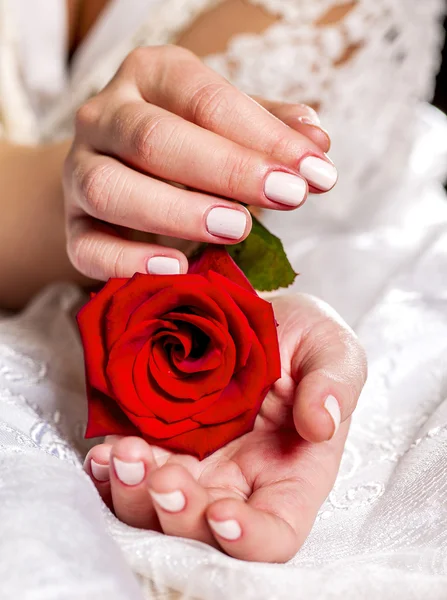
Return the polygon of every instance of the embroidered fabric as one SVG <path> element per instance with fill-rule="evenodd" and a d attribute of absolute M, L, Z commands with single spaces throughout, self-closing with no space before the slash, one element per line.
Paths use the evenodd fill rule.
<path fill-rule="evenodd" d="M 305 216 L 298 224 L 288 248 L 305 276 L 299 287 L 321 295 L 338 307 L 357 330 L 369 354 L 370 376 L 353 423 L 336 486 L 319 513 L 316 524 L 305 546 L 287 566 L 250 564 L 235 561 L 204 545 L 126 527 L 104 507 L 80 466 L 88 447 L 81 434 L 86 420 L 81 349 L 69 314 L 81 297 L 75 289 L 57 286 L 45 292 L 20 316 L 0 319 L 0 562 L 1 598 L 46 599 L 55 598 L 115 599 L 168 598 L 167 587 L 182 591 L 177 598 L 305 599 L 312 595 L 321 599 L 370 600 L 404 598 L 444 600 L 447 581 L 447 480 L 445 469 L 447 450 L 447 303 L 444 284 L 447 264 L 447 202 L 434 176 L 447 157 L 447 122 L 438 114 L 426 114 L 420 123 L 422 134 L 399 189 L 392 190 L 376 201 L 376 210 L 388 214 L 386 221 L 360 231 L 338 227 L 336 220 L 325 219 L 319 232 Z M 431 160 L 422 171 L 411 168 L 430 147 Z M 337 284 L 346 281 L 346 271 L 355 282 L 340 293 Z M 129 567 L 138 575 L 141 585 L 138 591 Z M 395 202 L 390 214 L 390 197 Z"/>
<path fill-rule="evenodd" d="M 201 544 L 125 527 L 103 506 L 80 465 L 89 445 L 81 438 L 86 416 L 81 349 L 70 315 L 81 296 L 72 287 L 56 286 L 46 291 L 21 315 L 0 318 L 0 597 L 38 600 L 80 598 L 137 599 L 166 597 L 168 588 L 178 589 L 180 598 L 308 599 L 393 600 L 397 598 L 445 600 L 447 586 L 447 370 L 447 299 L 445 289 L 447 262 L 447 203 L 440 182 L 446 176 L 447 119 L 432 109 L 421 109 L 418 101 L 430 95 L 437 59 L 442 1 L 359 0 L 342 21 L 318 30 L 313 24 L 338 2 L 322 0 L 255 0 L 282 19 L 261 36 L 237 36 L 224 55 L 208 57 L 207 62 L 249 92 L 291 100 L 317 101 L 335 140 L 333 156 L 343 178 L 330 198 L 314 198 L 286 220 L 275 212 L 264 216 L 268 225 L 282 237 L 294 265 L 302 274 L 294 289 L 317 294 L 335 306 L 359 334 L 369 353 L 370 377 L 354 419 L 337 482 L 322 509 L 306 545 L 288 565 L 262 565 L 239 562 Z M 51 109 L 40 129 L 36 129 L 11 46 L 0 46 L 0 80 L 11 93 L 0 101 L 5 134 L 20 131 L 23 140 L 52 139 L 68 131 L 74 107 L 108 80 L 124 56 L 135 44 L 168 42 L 211 2 L 204 0 L 163 0 L 136 34 L 103 56 L 91 72 L 75 75 L 59 106 Z M 340 60 L 352 43 L 361 44 L 347 62 Z"/>

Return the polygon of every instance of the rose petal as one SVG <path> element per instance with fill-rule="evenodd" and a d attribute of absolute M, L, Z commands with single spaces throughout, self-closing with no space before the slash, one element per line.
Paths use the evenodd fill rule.
<path fill-rule="evenodd" d="M 131 423 L 126 415 L 119 407 L 114 400 L 101 392 L 87 385 L 88 409 L 88 422 L 85 437 L 89 438 L 115 434 L 118 435 L 138 435 L 139 431 L 135 425 Z"/>
<path fill-rule="evenodd" d="M 236 351 L 232 339 L 228 337 L 225 345 L 221 344 L 222 358 L 218 367 L 211 372 L 202 370 L 190 374 L 178 372 L 175 366 L 167 358 L 165 353 L 156 346 L 153 347 L 148 357 L 149 370 L 152 377 L 157 383 L 162 393 L 181 400 L 198 400 L 225 388 L 230 381 L 234 371 Z M 140 365 L 140 371 L 144 365 Z"/>
<path fill-rule="evenodd" d="M 159 387 L 157 383 L 147 371 L 145 368 L 150 355 L 150 348 L 148 343 L 136 359 L 133 377 L 136 389 L 142 403 L 147 403 L 150 407 L 151 412 L 168 423 L 173 423 L 192 416 L 204 410 L 209 406 L 218 398 L 221 393 L 220 388 L 215 392 L 196 401 L 174 398 L 170 396 Z"/>
<path fill-rule="evenodd" d="M 162 441 L 159 445 L 172 451 L 186 453 L 196 456 L 201 460 L 230 442 L 252 430 L 256 416 L 256 411 L 249 411 L 236 419 L 222 424 L 203 427 L 179 435 Z M 150 443 L 155 443 L 150 438 L 146 440 Z"/>
<path fill-rule="evenodd" d="M 281 365 L 278 338 L 275 318 L 272 305 L 258 296 L 254 296 L 219 274 L 215 273 L 209 273 L 209 281 L 225 288 L 247 317 L 250 324 L 266 353 L 267 359 L 267 372 L 266 385 L 272 385 L 281 375 Z"/>
<path fill-rule="evenodd" d="M 214 300 L 221 308 L 224 312 L 228 323 L 228 329 L 236 347 L 237 355 L 237 360 L 235 370 L 243 368 L 247 360 L 251 347 L 252 334 L 250 325 L 245 314 L 241 310 L 238 305 L 224 287 L 215 284 L 210 286 L 208 292 L 210 299 Z M 238 286 L 234 285 L 245 293 L 249 293 Z M 252 297 L 257 298 L 254 294 Z"/>
<path fill-rule="evenodd" d="M 170 397 L 162 391 L 153 379 L 149 382 L 148 366 L 150 353 L 150 344 L 144 335 L 145 329 L 145 324 L 140 324 L 140 337 L 136 335 L 138 328 L 129 331 L 112 347 L 107 367 L 107 375 L 109 379 L 111 391 L 116 399 L 120 406 L 133 421 L 133 416 L 142 417 L 157 415 L 169 423 L 177 422 L 205 408 L 214 401 L 216 394 L 204 397 L 198 402 L 183 402 Z M 220 390 L 216 393 L 220 395 Z"/>
<path fill-rule="evenodd" d="M 217 313 L 215 317 L 223 316 L 222 311 L 200 291 L 211 286 L 206 279 L 198 275 L 189 275 L 161 276 L 136 274 L 129 282 L 116 293 L 111 302 L 106 314 L 107 330 L 106 342 L 108 349 L 130 327 L 136 326 L 139 322 L 159 317 L 179 306 L 189 304 L 188 299 L 197 298 L 197 302 L 207 310 Z"/>
<path fill-rule="evenodd" d="M 205 334 L 209 339 L 209 344 L 210 348 L 203 357 L 196 359 L 189 357 L 190 351 L 185 354 L 185 358 L 180 359 L 180 357 L 175 359 L 177 368 L 188 373 L 194 373 L 214 369 L 218 367 L 223 354 L 228 345 L 232 341 L 227 330 L 222 327 L 218 322 L 212 319 L 193 314 L 181 313 L 176 312 L 166 314 L 165 318 L 175 322 L 181 322 L 190 324 Z"/>
<path fill-rule="evenodd" d="M 153 345 L 154 345 L 158 342 L 166 353 L 165 347 L 169 344 L 182 347 L 180 353 L 184 356 L 189 354 L 192 350 L 193 342 L 190 331 L 179 328 L 177 324 L 171 321 L 172 327 L 172 331 L 170 331 L 168 336 L 168 330 L 161 330 L 155 335 L 150 338 Z"/>
<path fill-rule="evenodd" d="M 147 337 L 145 334 L 145 324 L 140 324 L 140 335 L 137 335 L 137 327 L 130 331 L 126 332 L 118 342 L 114 344 L 110 354 L 106 370 L 112 393 L 121 407 L 129 416 L 132 414 L 138 416 L 153 416 L 150 406 L 150 397 L 142 401 L 136 390 L 134 379 L 134 365 L 140 353 L 144 349 L 147 342 Z"/>
<path fill-rule="evenodd" d="M 189 432 L 201 426 L 191 419 L 186 419 L 173 423 L 166 423 L 158 418 L 150 417 L 136 417 L 131 415 L 130 418 L 138 427 L 143 435 L 154 438 L 158 441 L 182 434 L 182 433 Z"/>
<path fill-rule="evenodd" d="M 127 279 L 110 279 L 105 285 L 77 314 L 77 320 L 83 345 L 87 380 L 95 388 L 107 394 L 108 390 L 108 384 L 105 375 L 105 364 L 106 360 L 104 344 L 104 314 L 111 301 L 113 294 L 127 282 Z"/>
<path fill-rule="evenodd" d="M 168 371 L 166 371 L 163 363 L 157 363 L 157 353 L 151 352 L 148 357 L 149 363 L 149 370 L 151 378 L 157 385 L 160 395 L 165 396 L 173 401 L 179 401 L 196 402 L 217 392 L 221 392 L 228 384 L 233 373 L 234 361 L 232 364 L 224 359 L 222 362 L 221 368 L 211 372 L 201 372 L 189 375 L 185 374 L 183 378 L 175 376 L 178 374 L 172 368 Z"/>
<path fill-rule="evenodd" d="M 150 302 L 146 302 L 138 309 L 134 312 L 129 321 L 129 327 L 139 322 L 156 317 L 164 317 L 165 314 L 178 309 L 183 309 L 183 313 L 187 307 L 195 312 L 194 313 L 216 321 L 226 328 L 228 325 L 227 319 L 225 314 L 216 301 L 209 295 L 213 286 L 203 277 L 199 277 L 200 285 L 195 281 L 193 291 L 191 291 L 191 283 L 185 282 L 185 278 L 190 278 L 185 274 L 182 278 L 182 283 L 174 287 L 163 290 L 152 296 Z"/>
<path fill-rule="evenodd" d="M 257 294 L 243 272 L 236 264 L 230 256 L 224 246 L 212 245 L 208 245 L 204 251 L 194 259 L 190 261 L 190 265 L 188 271 L 189 274 L 199 274 L 207 277 L 208 271 L 215 271 L 252 293 Z"/>
<path fill-rule="evenodd" d="M 223 359 L 223 352 L 219 349 L 215 348 L 207 352 L 205 356 L 198 358 L 192 358 L 181 356 L 175 351 L 171 353 L 171 360 L 175 368 L 180 372 L 184 374 L 192 374 L 207 371 L 211 371 L 219 367 Z"/>
<path fill-rule="evenodd" d="M 248 410 L 254 410 L 258 412 L 270 386 L 266 387 L 265 380 L 267 369 L 267 363 L 264 351 L 258 340 L 254 338 L 251 352 L 246 367 L 233 376 L 231 381 L 216 401 L 206 409 L 192 417 L 198 422 L 205 425 L 223 423 L 233 419 L 244 413 Z"/>

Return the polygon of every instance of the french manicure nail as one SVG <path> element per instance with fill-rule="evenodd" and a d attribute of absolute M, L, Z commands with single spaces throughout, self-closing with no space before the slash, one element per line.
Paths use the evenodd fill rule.
<path fill-rule="evenodd" d="M 338 178 L 337 170 L 333 165 L 326 161 L 317 157 L 309 156 L 302 160 L 299 166 L 299 171 L 301 175 L 307 179 L 310 184 L 323 191 L 328 191 L 334 186 Z"/>
<path fill-rule="evenodd" d="M 325 401 L 324 406 L 326 410 L 329 414 L 334 424 L 334 430 L 333 435 L 335 435 L 340 425 L 341 419 L 341 414 L 340 407 L 338 402 L 334 396 L 328 396 Z"/>
<path fill-rule="evenodd" d="M 216 521 L 208 518 L 208 522 L 213 531 L 218 535 L 223 538 L 230 541 L 234 541 L 240 538 L 242 533 L 241 528 L 239 524 L 236 520 L 232 519 L 224 521 Z"/>
<path fill-rule="evenodd" d="M 298 121 L 304 124 L 318 126 L 316 127 L 320 127 L 321 123 L 320 119 L 316 116 L 312 118 L 313 117 L 307 116 L 300 116 L 302 117 L 298 117 Z"/>
<path fill-rule="evenodd" d="M 124 462 L 119 459 L 114 457 L 113 462 L 116 474 L 119 480 L 123 483 L 130 486 L 134 486 L 139 484 L 143 481 L 145 474 L 145 470 L 144 463 L 140 461 L 136 462 Z"/>
<path fill-rule="evenodd" d="M 230 209 L 222 207 L 215 207 L 207 215 L 206 223 L 207 229 L 209 233 L 223 238 L 234 239 L 236 240 L 241 238 L 245 231 L 247 223 L 247 218 L 244 212 L 237 210 Z"/>
<path fill-rule="evenodd" d="M 100 464 L 91 459 L 90 463 L 91 471 L 94 477 L 97 481 L 104 482 L 108 481 L 110 477 L 109 474 L 109 464 Z"/>
<path fill-rule="evenodd" d="M 152 454 L 155 462 L 158 467 L 159 467 L 166 463 L 167 459 L 169 458 L 170 454 L 169 452 L 157 446 L 152 445 L 151 448 Z"/>
<path fill-rule="evenodd" d="M 161 256 L 157 256 L 149 259 L 147 263 L 147 270 L 149 274 L 160 275 L 167 274 L 171 275 L 180 274 L 180 263 L 177 259 L 168 257 Z"/>
<path fill-rule="evenodd" d="M 288 173 L 274 171 L 270 173 L 266 179 L 264 191 L 266 196 L 269 200 L 277 202 L 287 206 L 297 207 L 303 203 L 307 194 L 307 185 L 304 179 Z"/>
<path fill-rule="evenodd" d="M 180 490 L 176 490 L 171 492 L 165 493 L 159 493 L 154 491 L 150 489 L 149 491 L 151 496 L 157 504 L 159 504 L 162 508 L 168 512 L 175 513 L 180 512 L 184 508 L 186 504 L 186 500 L 184 494 Z"/>

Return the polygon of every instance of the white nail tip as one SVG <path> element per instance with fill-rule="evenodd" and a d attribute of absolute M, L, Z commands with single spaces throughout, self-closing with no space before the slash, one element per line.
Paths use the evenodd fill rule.
<path fill-rule="evenodd" d="M 236 520 L 232 519 L 224 521 L 217 521 L 210 519 L 208 519 L 209 524 L 213 531 L 223 538 L 230 541 L 234 541 L 240 538 L 242 533 L 241 528 L 239 524 Z"/>
<path fill-rule="evenodd" d="M 309 125 L 320 126 L 321 122 L 318 116 L 314 115 L 313 117 L 307 116 L 303 116 L 298 118 L 298 119 L 301 123 Z"/>
<path fill-rule="evenodd" d="M 94 477 L 97 481 L 104 482 L 108 481 L 110 477 L 109 474 L 109 464 L 100 464 L 91 459 L 90 463 L 91 471 Z"/>
<path fill-rule="evenodd" d="M 334 425 L 334 431 L 333 436 L 336 433 L 340 425 L 341 419 L 341 414 L 340 407 L 338 402 L 334 396 L 330 396 L 325 400 L 324 406 L 327 411 L 331 417 L 333 421 Z"/>
<path fill-rule="evenodd" d="M 172 492 L 164 493 L 158 493 L 152 490 L 149 490 L 151 495 L 155 502 L 161 506 L 165 510 L 173 513 L 180 512 L 184 508 L 186 504 L 186 500 L 184 494 L 180 490 L 176 490 Z"/>
<path fill-rule="evenodd" d="M 247 218 L 245 213 L 241 211 L 220 207 L 215 207 L 207 215 L 206 223 L 207 229 L 210 234 L 229 239 L 240 239 L 243 235 L 245 231 L 247 223 Z"/>
<path fill-rule="evenodd" d="M 299 166 L 299 172 L 304 177 L 315 187 L 323 191 L 329 191 L 335 184 L 337 182 L 338 176 L 336 168 L 328 162 L 322 159 L 312 156 L 308 156 L 302 160 Z"/>
<path fill-rule="evenodd" d="M 268 199 L 288 206 L 298 207 L 299 205 L 303 203 L 307 193 L 307 186 L 304 179 L 288 173 L 280 172 L 271 172 L 268 176 L 265 182 L 265 194 Z"/>
<path fill-rule="evenodd" d="M 180 274 L 180 263 L 177 259 L 168 257 L 158 256 L 149 259 L 147 265 L 147 270 L 149 274 L 158 275 L 173 275 Z"/>
<path fill-rule="evenodd" d="M 166 463 L 167 459 L 169 458 L 170 454 L 169 452 L 157 446 L 151 446 L 151 449 L 154 460 L 157 466 L 159 467 Z"/>
<path fill-rule="evenodd" d="M 136 462 L 125 462 L 113 457 L 113 461 L 116 474 L 119 480 L 123 483 L 127 485 L 132 486 L 140 484 L 143 480 L 145 475 L 145 468 L 144 463 L 140 461 Z"/>

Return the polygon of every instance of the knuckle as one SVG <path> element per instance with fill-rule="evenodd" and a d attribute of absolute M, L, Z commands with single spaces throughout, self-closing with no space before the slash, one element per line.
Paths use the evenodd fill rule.
<path fill-rule="evenodd" d="M 243 187 L 246 183 L 247 179 L 247 173 L 253 172 L 252 158 L 248 155 L 244 155 L 243 152 L 240 156 L 231 155 L 229 156 L 226 164 L 222 171 L 221 186 L 225 192 L 225 194 L 234 199 L 240 198 Z"/>
<path fill-rule="evenodd" d="M 169 224 L 169 229 L 172 231 L 178 231 L 184 228 L 182 226 L 185 222 L 186 214 L 182 203 L 178 201 L 174 198 L 173 200 L 167 203 L 166 207 L 165 218 L 165 222 Z"/>
<path fill-rule="evenodd" d="M 122 64 L 122 70 L 133 72 L 142 68 L 147 69 L 148 65 L 160 63 L 173 63 L 187 61 L 199 60 L 193 52 L 182 47 L 170 44 L 155 46 L 140 46 L 131 51 L 124 60 Z"/>
<path fill-rule="evenodd" d="M 156 49 L 165 60 L 171 61 L 198 61 L 197 56 L 191 51 L 183 47 L 172 44 L 166 44 L 157 47 Z"/>
<path fill-rule="evenodd" d="M 100 115 L 100 111 L 98 110 L 97 103 L 93 100 L 89 100 L 80 107 L 77 111 L 75 117 L 75 129 L 78 133 L 96 124 Z"/>
<path fill-rule="evenodd" d="M 112 277 L 117 278 L 125 277 L 127 275 L 125 266 L 126 262 L 126 252 L 125 247 L 121 244 L 114 244 L 114 246 L 110 249 L 108 253 L 105 253 L 104 260 L 106 265 L 110 263 L 111 275 Z"/>
<path fill-rule="evenodd" d="M 202 85 L 192 94 L 187 112 L 194 123 L 198 124 L 207 129 L 211 129 L 215 127 L 231 114 L 232 109 L 232 105 L 229 101 L 225 83 L 208 82 Z"/>
<path fill-rule="evenodd" d="M 135 79 L 137 73 L 151 71 L 151 77 L 154 82 L 161 77 L 170 76 L 175 77 L 179 70 L 184 68 L 185 63 L 189 63 L 200 62 L 197 56 L 190 51 L 184 48 L 169 44 L 156 46 L 140 46 L 131 51 L 123 61 L 118 71 L 118 76 L 125 78 Z"/>
<path fill-rule="evenodd" d="M 104 164 L 98 164 L 88 169 L 81 175 L 80 182 L 80 191 L 84 203 L 94 211 L 95 215 L 104 215 L 110 213 L 110 206 L 113 199 L 113 189 L 114 169 L 112 165 Z"/>
<path fill-rule="evenodd" d="M 92 241 L 87 234 L 69 237 L 67 241 L 67 253 L 71 263 L 78 271 L 87 276 L 91 276 L 91 253 Z"/>
<path fill-rule="evenodd" d="M 118 242 L 114 243 L 107 241 L 96 240 L 86 233 L 72 238 L 67 242 L 67 253 L 72 264 L 77 270 L 87 276 L 100 279 L 106 279 L 110 277 L 123 277 L 127 275 L 125 265 L 126 254 L 124 245 Z"/>
<path fill-rule="evenodd" d="M 149 63 L 151 56 L 151 48 L 144 46 L 139 46 L 132 50 L 126 57 L 123 62 L 121 66 L 121 71 L 125 73 L 129 72 L 133 72 L 138 69 L 146 67 Z"/>
<path fill-rule="evenodd" d="M 272 145 L 271 149 L 269 153 L 274 156 L 285 156 L 296 155 L 296 140 L 289 136 L 283 135 L 279 135 Z"/>
<path fill-rule="evenodd" d="M 132 145 L 136 158 L 144 164 L 150 164 L 160 152 L 163 152 L 163 147 L 166 142 L 166 137 L 170 138 L 170 133 L 171 129 L 170 124 L 172 117 L 163 115 L 158 115 L 142 120 L 134 127 Z"/>

